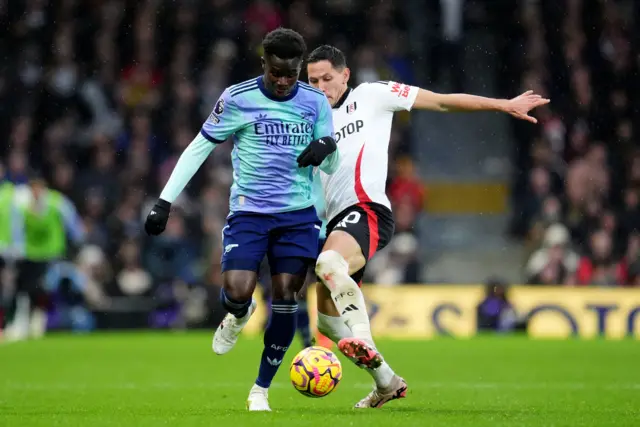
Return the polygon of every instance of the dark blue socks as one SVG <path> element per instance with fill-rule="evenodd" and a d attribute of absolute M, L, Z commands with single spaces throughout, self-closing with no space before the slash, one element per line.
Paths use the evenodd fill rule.
<path fill-rule="evenodd" d="M 246 315 L 251 304 L 251 299 L 247 301 L 237 301 L 228 297 L 223 287 L 220 293 L 220 300 L 222 305 L 229 313 L 233 314 L 236 318 L 240 318 Z"/>
<path fill-rule="evenodd" d="M 298 306 L 295 301 L 273 301 L 271 307 L 271 318 L 264 334 L 264 349 L 262 355 L 258 377 L 255 384 L 268 389 L 278 369 L 283 362 L 284 356 L 294 337 L 296 332 L 296 321 Z"/>
<path fill-rule="evenodd" d="M 297 329 L 300 334 L 305 348 L 311 346 L 312 344 L 311 340 L 310 323 L 307 304 L 306 301 L 299 301 L 298 305 L 297 318 Z"/>

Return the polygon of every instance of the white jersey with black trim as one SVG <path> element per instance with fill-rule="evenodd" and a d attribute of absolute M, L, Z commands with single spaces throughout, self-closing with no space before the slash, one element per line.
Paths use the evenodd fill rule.
<path fill-rule="evenodd" d="M 394 112 L 402 110 L 410 111 L 420 88 L 391 81 L 385 82 L 363 83 L 353 89 L 349 88 L 333 108 L 333 116 L 335 136 L 340 154 L 340 165 L 333 174 L 328 175 L 320 171 L 326 206 L 326 215 L 328 222 L 348 207 L 368 202 L 378 203 L 391 209 L 390 203 L 385 191 L 388 168 L 388 150 Z"/>

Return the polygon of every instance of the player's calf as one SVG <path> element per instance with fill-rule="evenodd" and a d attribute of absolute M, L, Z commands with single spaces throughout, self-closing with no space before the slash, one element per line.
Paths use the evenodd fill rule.
<path fill-rule="evenodd" d="M 260 364 L 258 376 L 255 382 L 256 385 L 265 389 L 269 388 L 273 379 L 284 359 L 285 354 L 292 342 L 296 332 L 297 323 L 298 305 L 295 299 L 296 292 L 302 287 L 309 262 L 305 259 L 289 258 L 272 260 L 271 270 L 274 274 L 272 282 L 273 292 L 273 299 L 271 307 L 271 317 L 264 334 L 264 347 Z"/>
<path fill-rule="evenodd" d="M 316 265 L 316 273 L 325 286 L 329 289 L 332 299 L 338 311 L 355 336 L 362 338 L 368 342 L 373 343 L 370 328 L 368 315 L 363 295 L 358 285 L 349 275 L 349 265 L 342 255 L 338 252 L 333 250 L 327 250 L 319 255 Z"/>
<path fill-rule="evenodd" d="M 264 334 L 264 348 L 260 364 L 259 371 L 255 384 L 264 388 L 269 388 L 273 379 L 284 359 L 285 354 L 292 342 L 296 332 L 296 318 L 298 307 L 295 301 L 278 300 L 274 300 L 272 304 L 271 318 Z"/>

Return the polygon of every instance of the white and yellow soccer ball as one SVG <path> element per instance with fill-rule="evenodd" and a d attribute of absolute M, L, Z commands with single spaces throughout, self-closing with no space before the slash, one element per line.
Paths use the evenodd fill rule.
<path fill-rule="evenodd" d="M 290 367 L 290 379 L 295 389 L 304 395 L 310 397 L 317 398 L 326 396 L 336 389 L 342 377 L 342 367 L 340 361 L 333 352 L 326 348 L 318 346 L 313 346 L 304 349 L 295 356 Z"/>

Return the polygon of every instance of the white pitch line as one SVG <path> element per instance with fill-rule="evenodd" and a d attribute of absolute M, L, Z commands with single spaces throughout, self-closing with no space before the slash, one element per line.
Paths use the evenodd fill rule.
<path fill-rule="evenodd" d="M 48 384 L 32 383 L 0 382 L 0 389 L 31 391 L 54 391 L 65 390 L 69 391 L 112 390 L 171 390 L 200 389 L 213 390 L 223 388 L 248 388 L 251 383 L 237 382 L 185 383 L 151 383 L 147 384 L 129 383 L 119 383 L 107 384 L 98 382 L 89 384 L 75 383 L 64 383 Z M 504 390 L 640 390 L 640 383 L 630 383 L 626 384 L 614 383 L 603 384 L 573 383 L 499 383 L 467 382 L 411 382 L 410 385 L 414 388 L 451 389 L 462 389 L 481 390 L 485 389 Z M 346 384 L 345 386 L 360 389 L 372 389 L 372 384 L 362 383 Z M 285 383 L 273 383 L 272 388 L 284 388 L 291 386 Z"/>

